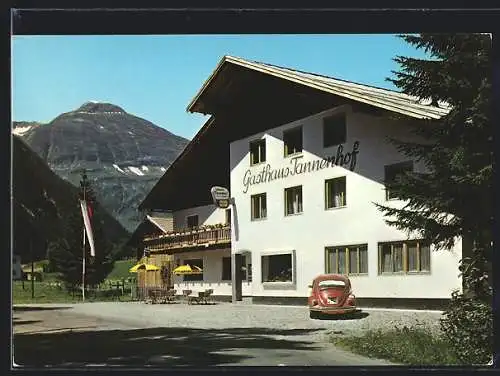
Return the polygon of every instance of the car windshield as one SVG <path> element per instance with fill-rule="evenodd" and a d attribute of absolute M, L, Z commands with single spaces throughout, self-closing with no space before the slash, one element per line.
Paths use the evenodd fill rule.
<path fill-rule="evenodd" d="M 332 280 L 327 280 L 319 282 L 319 287 L 322 288 L 341 287 L 345 287 L 345 283 L 344 281 Z"/>

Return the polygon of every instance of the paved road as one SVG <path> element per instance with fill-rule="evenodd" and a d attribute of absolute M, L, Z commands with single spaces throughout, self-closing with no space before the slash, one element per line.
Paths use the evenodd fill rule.
<path fill-rule="evenodd" d="M 220 304 L 208 306 L 188 306 L 184 304 L 158 305 L 147 305 L 143 303 L 91 303 L 71 305 L 44 305 L 28 307 L 15 307 L 13 312 L 14 324 L 14 357 L 16 364 L 24 365 L 81 366 L 87 365 L 150 366 L 265 366 L 384 365 L 390 364 L 384 361 L 362 357 L 336 348 L 327 341 L 330 336 L 347 334 L 373 327 L 380 317 L 400 319 L 401 313 L 376 312 L 364 313 L 353 319 L 345 320 L 309 320 L 307 308 L 277 306 Z M 416 317 L 413 312 L 406 317 Z"/>

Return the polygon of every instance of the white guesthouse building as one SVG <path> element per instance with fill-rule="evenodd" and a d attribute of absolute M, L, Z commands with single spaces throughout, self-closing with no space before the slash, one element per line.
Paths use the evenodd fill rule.
<path fill-rule="evenodd" d="M 309 285 L 314 277 L 323 273 L 349 274 L 359 305 L 364 306 L 402 306 L 435 307 L 446 301 L 453 290 L 462 288 L 458 273 L 458 262 L 462 256 L 460 240 L 452 251 L 436 251 L 423 239 L 412 237 L 386 224 L 375 203 L 400 207 L 404 204 L 385 188 L 384 183 L 406 169 L 420 170 L 424 167 L 400 154 L 387 138 L 410 139 L 412 124 L 424 118 L 440 119 L 449 109 L 423 104 L 401 93 L 232 57 L 224 57 L 187 109 L 212 115 L 142 204 L 140 208 L 154 218 L 154 209 L 167 211 L 173 220 L 173 227 L 163 232 L 163 244 L 145 241 L 143 246 L 173 255 L 174 264 L 189 263 L 202 267 L 203 275 L 191 277 L 174 277 L 173 284 L 177 290 L 212 288 L 216 296 L 237 301 L 246 296 L 257 302 L 305 304 Z M 216 185 L 226 186 L 230 191 L 233 204 L 229 210 L 217 209 L 211 201 L 210 188 Z M 183 244 L 175 235 L 203 225 L 217 225 L 215 229 L 197 230 L 211 235 L 199 235 Z"/>

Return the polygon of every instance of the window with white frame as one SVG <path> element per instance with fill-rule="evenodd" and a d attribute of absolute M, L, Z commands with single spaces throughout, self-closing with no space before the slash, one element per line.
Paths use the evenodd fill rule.
<path fill-rule="evenodd" d="M 262 280 L 263 283 L 270 282 L 293 282 L 293 267 L 294 269 L 293 261 L 293 257 L 292 253 L 285 253 L 283 254 L 279 254 L 265 255 L 261 256 Z"/>
<path fill-rule="evenodd" d="M 285 215 L 299 214 L 303 212 L 302 188 L 302 186 L 296 186 L 294 187 L 286 188 L 284 192 L 285 194 Z"/>
<path fill-rule="evenodd" d="M 346 206 L 346 176 L 342 177 L 331 179 L 325 181 L 325 208 L 328 209 L 342 207 Z"/>
<path fill-rule="evenodd" d="M 361 245 L 355 245 L 331 247 L 326 247 L 326 273 L 341 274 L 368 274 L 368 248 L 366 243 Z"/>
<path fill-rule="evenodd" d="M 421 240 L 414 240 L 410 241 L 404 241 L 379 243 L 379 274 L 408 273 L 426 273 L 430 272 L 430 247 L 429 243 Z"/>
<path fill-rule="evenodd" d="M 265 162 L 266 160 L 266 144 L 265 139 L 262 139 L 250 142 L 249 146 L 250 150 L 250 165 L 253 165 Z"/>
<path fill-rule="evenodd" d="M 267 210 L 266 193 L 262 193 L 260 194 L 252 195 L 251 198 L 251 219 L 254 220 L 261 219 L 265 219 L 267 216 Z"/>
<path fill-rule="evenodd" d="M 302 127 L 301 126 L 291 129 L 287 130 L 283 132 L 284 154 L 285 157 L 294 154 L 302 152 L 303 148 L 303 144 Z"/>

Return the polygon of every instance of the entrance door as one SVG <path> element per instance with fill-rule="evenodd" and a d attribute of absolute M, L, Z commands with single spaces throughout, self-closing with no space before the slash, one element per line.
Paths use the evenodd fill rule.
<path fill-rule="evenodd" d="M 242 299 L 242 276 L 243 258 L 241 254 L 232 254 L 232 271 L 231 269 L 232 275 L 232 302 L 241 301 Z"/>

